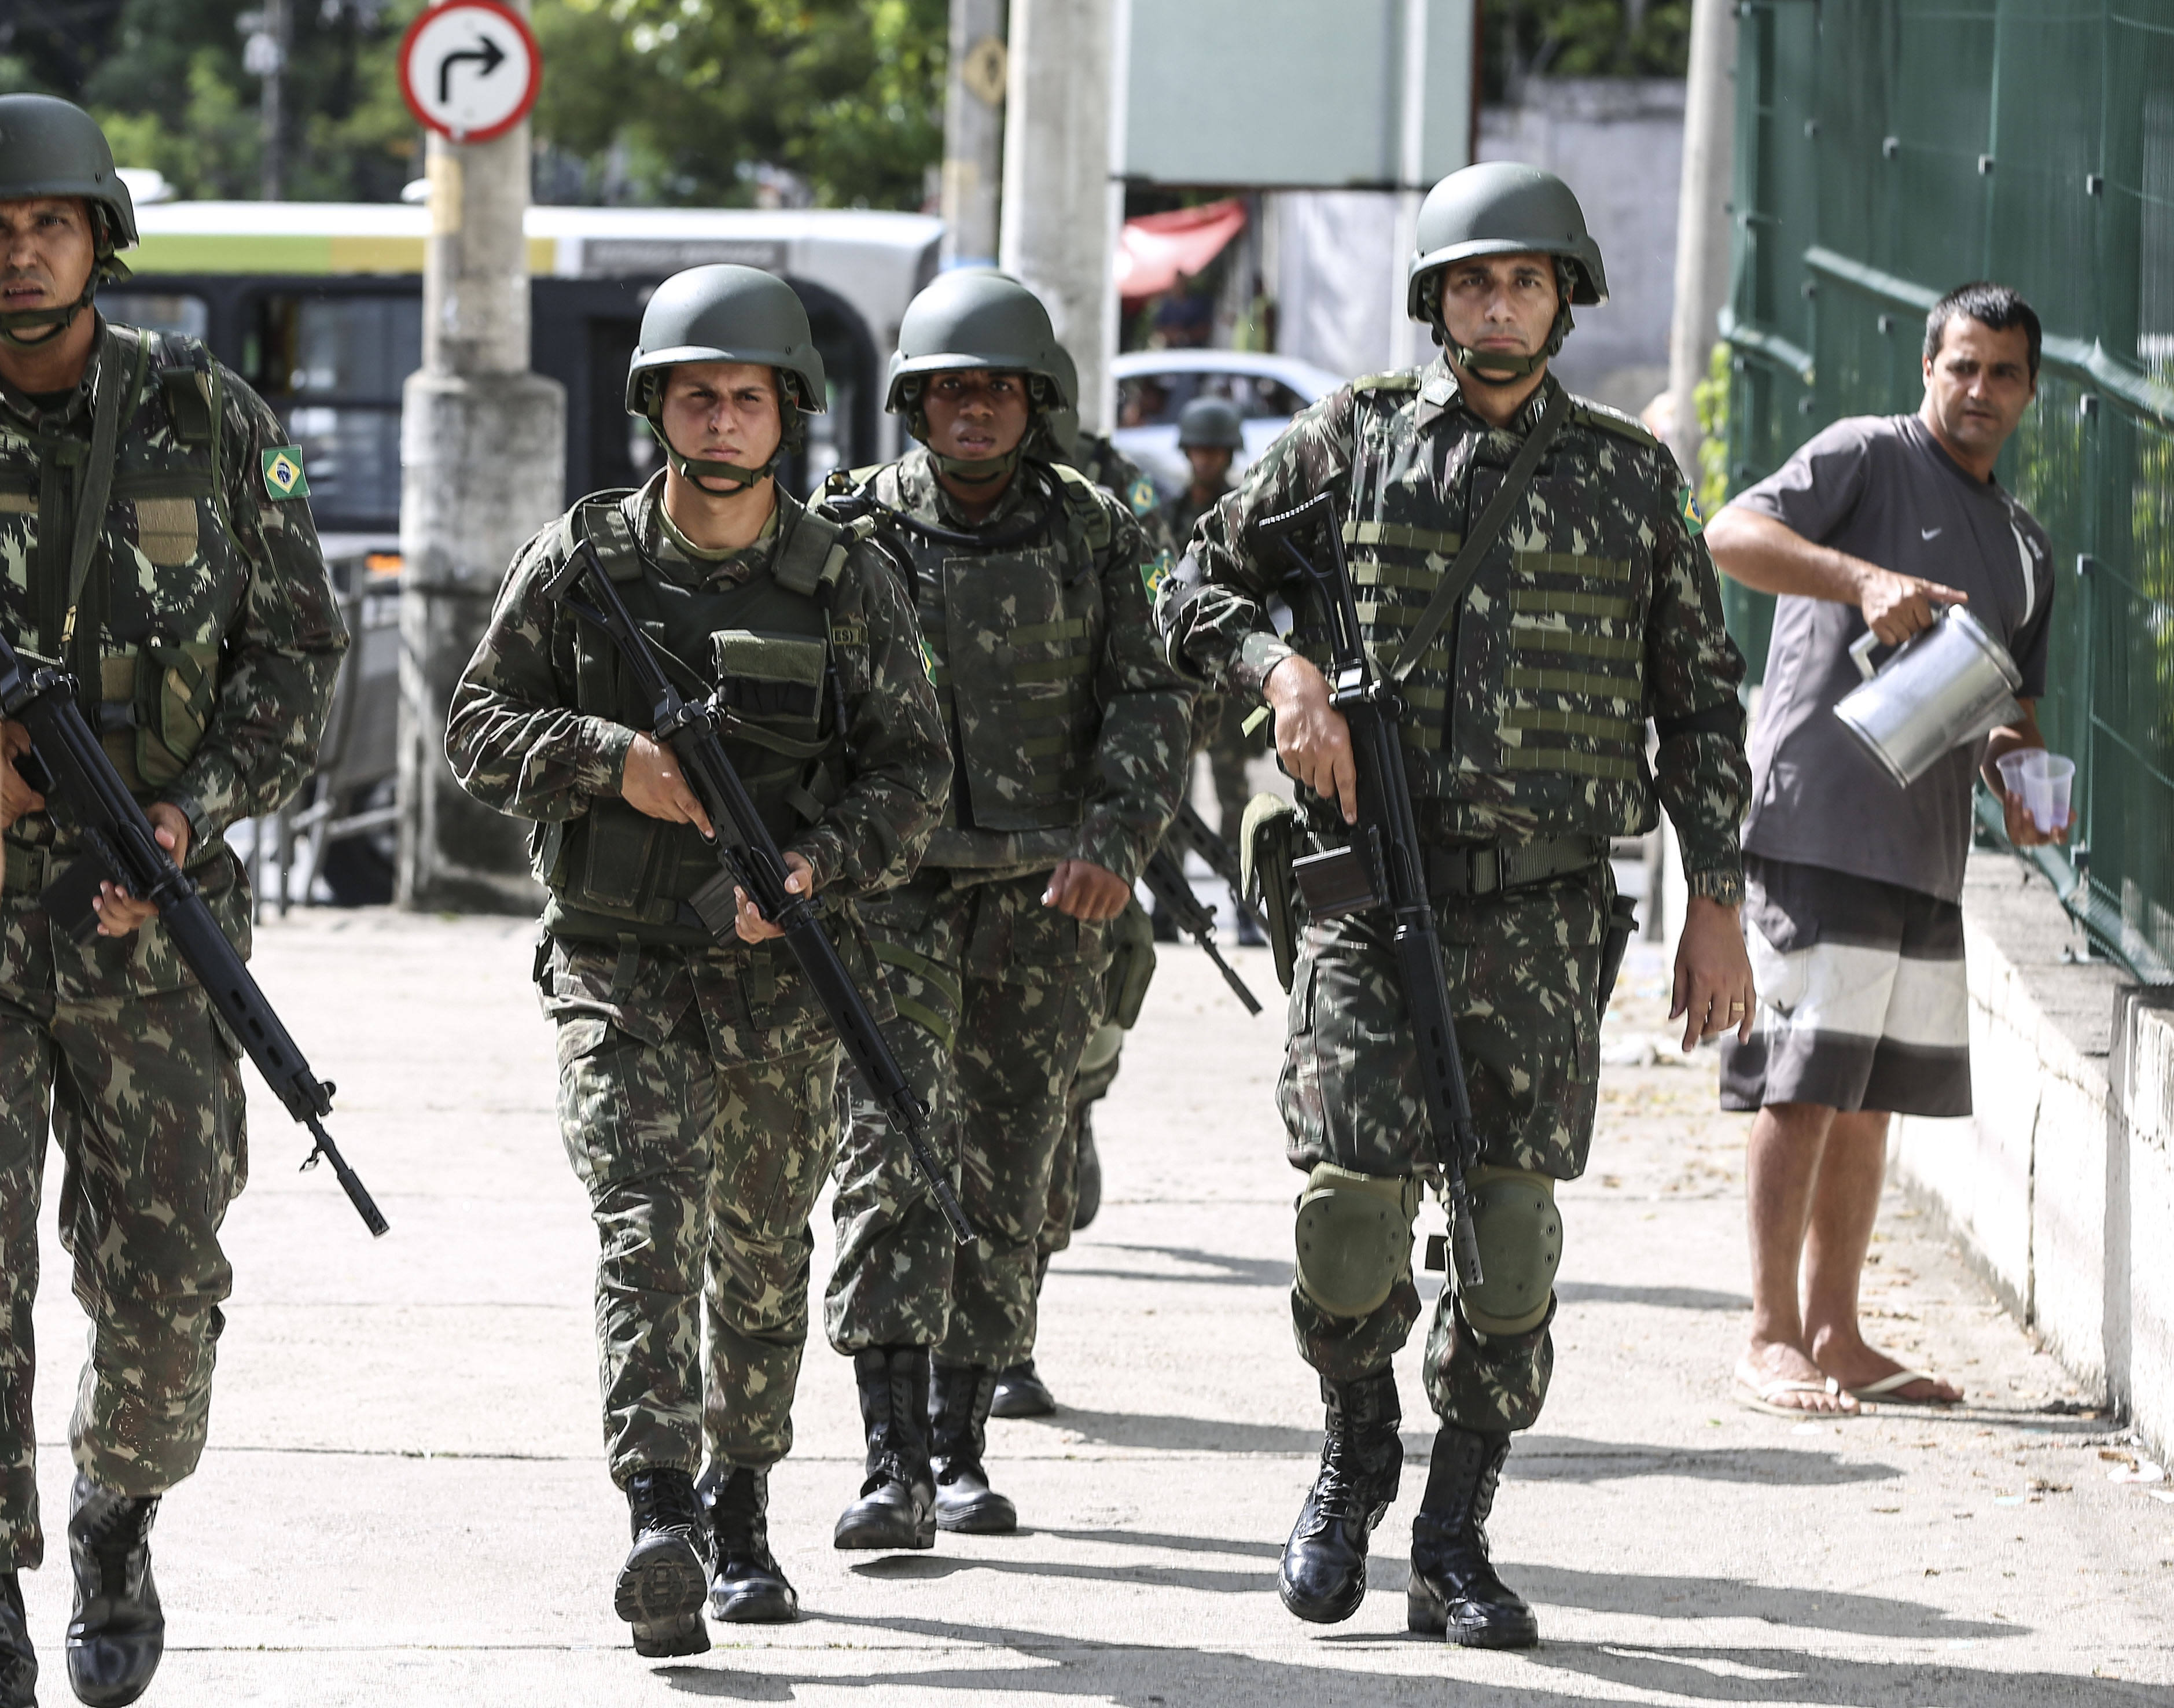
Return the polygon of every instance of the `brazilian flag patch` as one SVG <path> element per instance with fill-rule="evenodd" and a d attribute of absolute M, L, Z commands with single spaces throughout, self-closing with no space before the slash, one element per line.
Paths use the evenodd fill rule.
<path fill-rule="evenodd" d="M 920 652 L 925 672 L 933 684 L 938 669 L 937 661 L 932 647 L 924 636 L 920 642 Z"/>
<path fill-rule="evenodd" d="M 1128 491 L 1128 500 L 1136 516 L 1144 517 L 1158 508 L 1158 495 L 1151 479 L 1144 475 L 1133 483 Z"/>
<path fill-rule="evenodd" d="M 1679 510 L 1681 519 L 1689 534 L 1695 538 L 1702 532 L 1706 519 L 1693 489 L 1687 484 L 1681 489 Z"/>
<path fill-rule="evenodd" d="M 1151 604 L 1156 600 L 1161 587 L 1170 577 L 1173 566 L 1169 553 L 1164 552 L 1142 562 L 1140 573 L 1145 590 Z"/>
<path fill-rule="evenodd" d="M 262 454 L 262 473 L 267 493 L 274 501 L 308 496 L 309 488 L 299 446 L 267 448 Z"/>

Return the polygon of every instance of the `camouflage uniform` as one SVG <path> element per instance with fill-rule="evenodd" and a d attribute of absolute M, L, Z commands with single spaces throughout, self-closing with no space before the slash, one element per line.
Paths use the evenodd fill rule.
<path fill-rule="evenodd" d="M 1612 891 L 1603 838 L 1645 833 L 1664 803 L 1679 831 L 1691 894 L 1733 903 L 1742 886 L 1737 834 L 1749 784 L 1733 697 L 1743 665 L 1723 627 L 1716 574 L 1686 516 L 1686 490 L 1670 457 L 1635 421 L 1577 402 L 1462 603 L 1409 677 L 1404 738 L 1421 836 L 1436 848 L 1559 837 L 1593 838 L 1593 864 L 1552 880 L 1475 898 L 1438 896 L 1435 905 L 1484 1163 L 1570 1180 L 1586 1166 L 1597 1095 L 1599 951 Z M 1340 389 L 1299 416 L 1192 539 L 1203 587 L 1169 601 L 1171 657 L 1212 682 L 1256 700 L 1269 672 L 1294 649 L 1326 657 L 1305 609 L 1288 643 L 1273 633 L 1265 608 L 1284 576 L 1280 552 L 1251 535 L 1254 522 L 1327 489 L 1340 498 L 1362 626 L 1371 647 L 1393 649 L 1417 620 L 1476 514 L 1559 386 L 1548 377 L 1506 430 L 1492 430 L 1462 403 L 1452 370 L 1440 359 L 1424 370 L 1377 376 Z M 1422 1095 L 1385 928 L 1376 917 L 1349 915 L 1308 927 L 1290 992 L 1289 1047 L 1278 1095 L 1295 1166 L 1328 1161 L 1371 1176 L 1421 1173 L 1430 1165 Z M 1475 1333 L 1446 1288 L 1430 1335 L 1426 1389 L 1444 1422 L 1479 1432 L 1528 1428 L 1541 1409 L 1552 1363 L 1546 1323 L 1517 1337 Z M 1342 1381 L 1383 1368 L 1418 1320 L 1421 1304 L 1408 1271 L 1381 1307 L 1365 1318 L 1331 1317 L 1293 1289 L 1294 1322 L 1301 1354 L 1327 1378 Z M 1308 797 L 1308 828 L 1324 843 L 1342 840 L 1340 814 Z M 1661 726 L 1658 758 L 1648 769 L 1643 729 L 1649 716 Z"/>
<path fill-rule="evenodd" d="M 300 456 L 272 412 L 196 341 L 106 326 L 78 391 L 49 409 L 0 386 L 0 619 L 21 648 L 63 660 L 85 685 L 84 709 L 139 801 L 176 805 L 190 821 L 187 868 L 227 934 L 247 954 L 250 910 L 246 878 L 223 834 L 235 819 L 272 811 L 309 776 L 347 638 L 309 513 Z M 8 828 L 0 913 L 0 1075 L 12 1089 L 0 1124 L 0 1570 L 37 1565 L 43 1553 L 35 1483 L 32 1308 L 39 1268 L 35 1228 L 49 1125 L 62 1149 L 61 1235 L 74 1260 L 73 1289 L 95 1327 L 69 1433 L 74 1461 L 100 1488 L 124 1496 L 156 1495 L 192 1473 L 205 1443 L 211 1375 L 231 1276 L 218 1230 L 247 1171 L 239 1044 L 220 1027 L 160 922 L 80 944 L 54 929 L 37 896 L 79 850 L 41 812 Z M 95 388 L 109 371 L 124 385 L 111 498 L 81 596 L 72 641 L 63 646 L 69 545 L 84 480 Z"/>
<path fill-rule="evenodd" d="M 694 830 L 645 818 L 619 798 L 627 754 L 641 716 L 603 640 L 544 591 L 572 538 L 554 524 L 518 555 L 451 708 L 446 749 L 462 786 L 487 805 L 537 822 L 536 864 L 552 891 L 536 969 L 545 1013 L 558 1024 L 561 1133 L 600 1232 L 596 1309 L 605 1433 L 612 1474 L 622 1486 L 642 1469 L 695 1470 L 706 1446 L 713 1465 L 765 1468 L 790 1450 L 791 1408 L 807 1332 L 811 1210 L 833 1156 L 836 1037 L 783 943 L 715 943 L 685 910 L 684 897 L 717 863 Z M 947 749 L 911 612 L 881 554 L 779 494 L 773 524 L 744 551 L 706 554 L 688 544 L 662 512 L 662 475 L 636 494 L 576 507 L 587 532 L 619 543 L 608 562 L 641 566 L 628 595 L 657 603 L 668 651 L 724 673 L 738 724 L 727 746 L 781 844 L 809 860 L 827 927 L 863 991 L 881 991 L 854 900 L 911 869 L 944 797 Z M 700 1324 L 706 1300 L 711 1329 L 706 1360 Z"/>
<path fill-rule="evenodd" d="M 888 1345 L 931 1345 L 938 1365 L 1004 1367 L 1024 1358 L 1034 1343 L 1036 1252 L 1072 1073 L 1099 1011 L 1111 928 L 1063 916 L 1040 900 L 1054 865 L 1076 857 L 1135 882 L 1176 802 L 1192 694 L 1158 655 L 1150 628 L 1149 581 L 1158 567 L 1128 512 L 1086 482 L 1030 459 L 974 532 L 1000 536 L 1036 505 L 1048 520 L 1022 541 L 977 556 L 900 529 L 891 538 L 911 562 L 918 609 L 958 750 L 950 804 L 916 879 L 864 910 L 900 1017 L 893 1045 L 961 1161 L 961 1197 L 981 1239 L 957 1251 L 870 1105 L 857 1102 L 838 1170 L 838 1259 L 825 1305 L 828 1333 L 840 1352 Z M 937 481 L 924 448 L 874 473 L 873 496 L 909 516 L 954 530 L 967 526 Z"/>
<path fill-rule="evenodd" d="M 1266 732 L 1249 736 L 1243 727 L 1255 705 L 1241 696 L 1203 695 L 1196 726 L 1203 749 L 1207 753 L 1219 809 L 1218 833 L 1235 848 L 1237 845 L 1241 821 L 1252 793 L 1247 770 L 1252 757 L 1268 749 Z M 1160 516 L 1182 555 L 1187 549 L 1197 525 L 1229 489 L 1227 486 L 1206 505 L 1195 505 L 1191 486 L 1160 508 Z"/>

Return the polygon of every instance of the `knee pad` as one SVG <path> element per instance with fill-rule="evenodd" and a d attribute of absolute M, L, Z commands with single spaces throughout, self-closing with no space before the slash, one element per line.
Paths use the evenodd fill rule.
<path fill-rule="evenodd" d="M 1360 1174 L 1323 1162 L 1311 1170 L 1296 1207 L 1296 1279 L 1301 1290 L 1316 1306 L 1334 1316 L 1365 1317 L 1385 1303 L 1398 1282 L 1409 1274 L 1413 1227 L 1422 1197 L 1421 1183 L 1412 1176 L 1382 1177 Z"/>
<path fill-rule="evenodd" d="M 1562 1249 L 1561 1221 L 1553 1198 L 1554 1181 L 1546 1176 L 1506 1168 L 1479 1167 L 1467 1175 L 1484 1279 L 1479 1286 L 1460 1289 L 1457 1303 L 1468 1323 L 1483 1333 L 1509 1335 L 1528 1332 L 1546 1319 Z"/>

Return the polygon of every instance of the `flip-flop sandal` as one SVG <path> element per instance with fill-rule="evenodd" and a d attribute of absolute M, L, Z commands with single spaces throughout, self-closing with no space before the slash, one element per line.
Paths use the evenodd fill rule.
<path fill-rule="evenodd" d="M 1855 1416 L 1854 1412 L 1817 1410 L 1801 1406 L 1777 1404 L 1779 1395 L 1798 1393 L 1838 1397 L 1841 1391 L 1832 1377 L 1819 1381 L 1778 1377 L 1755 1386 L 1739 1377 L 1736 1380 L 1735 1397 L 1739 1403 L 1750 1409 L 1777 1417 L 1817 1419 Z"/>
<path fill-rule="evenodd" d="M 1936 1409 L 1950 1409 L 1961 1402 L 1933 1396 L 1915 1398 L 1900 1396 L 1895 1391 L 1917 1381 L 1933 1382 L 1939 1379 L 1925 1371 L 1904 1368 L 1867 1385 L 1848 1388 L 1847 1392 L 1858 1401 L 1890 1406 Z"/>

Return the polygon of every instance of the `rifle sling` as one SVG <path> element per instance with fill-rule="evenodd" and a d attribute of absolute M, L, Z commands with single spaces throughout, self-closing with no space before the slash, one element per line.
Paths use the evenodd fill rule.
<path fill-rule="evenodd" d="M 133 394 L 148 359 L 148 343 L 138 339 L 135 360 L 124 384 L 123 341 L 109 332 L 94 386 L 90 450 L 73 518 L 66 608 L 61 635 L 62 651 L 88 694 L 96 695 L 99 686 L 99 613 L 95 608 L 79 646 L 76 644 L 81 607 L 93 559 L 103 533 L 116 465 L 123 392 Z"/>
<path fill-rule="evenodd" d="M 1384 659 L 1384 672 L 1390 679 L 1400 684 L 1405 682 L 1426 650 L 1461 602 L 1486 554 L 1506 527 L 1511 513 L 1529 484 L 1545 451 L 1570 409 L 1570 395 L 1558 385 L 1544 409 L 1542 415 L 1513 460 L 1502 483 L 1466 538 L 1454 560 L 1399 651 Z"/>

